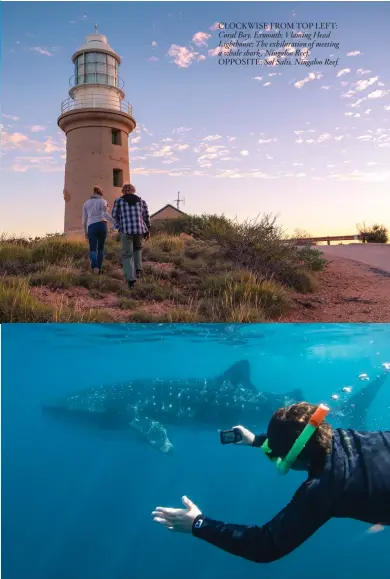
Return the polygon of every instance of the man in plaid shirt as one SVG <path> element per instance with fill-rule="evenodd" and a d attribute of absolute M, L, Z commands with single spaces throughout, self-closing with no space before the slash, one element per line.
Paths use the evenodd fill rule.
<path fill-rule="evenodd" d="M 130 184 L 125 184 L 122 188 L 122 197 L 116 199 L 113 206 L 112 212 L 112 216 L 115 220 L 119 229 L 121 241 L 122 262 L 124 271 L 124 275 L 129 287 L 133 287 L 142 270 L 142 239 L 149 239 L 150 219 L 147 203 L 135 194 L 136 190 L 134 186 Z"/>

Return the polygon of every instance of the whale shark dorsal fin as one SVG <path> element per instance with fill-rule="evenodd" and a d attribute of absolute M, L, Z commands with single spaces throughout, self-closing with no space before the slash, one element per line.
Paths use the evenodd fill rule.
<path fill-rule="evenodd" d="M 217 379 L 218 383 L 226 382 L 230 382 L 234 387 L 240 387 L 245 388 L 252 391 L 257 392 L 256 387 L 251 383 L 250 374 L 250 365 L 248 360 L 242 360 L 235 363 L 231 366 L 221 375 Z"/>

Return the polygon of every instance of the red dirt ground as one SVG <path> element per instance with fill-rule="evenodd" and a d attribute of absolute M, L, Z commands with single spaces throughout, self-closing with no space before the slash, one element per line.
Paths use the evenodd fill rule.
<path fill-rule="evenodd" d="M 327 269 L 318 275 L 319 289 L 315 294 L 293 294 L 291 307 L 289 314 L 280 321 L 291 322 L 390 322 L 390 273 L 378 270 L 362 263 L 343 258 L 336 257 L 329 259 Z"/>
<path fill-rule="evenodd" d="M 319 288 L 316 292 L 308 294 L 291 293 L 290 313 L 277 321 L 284 322 L 335 322 L 339 323 L 344 322 L 390 322 L 390 273 L 376 269 L 364 264 L 347 259 L 336 257 L 329 261 L 326 270 L 317 275 Z M 60 302 L 69 305 L 77 311 L 85 312 L 92 308 L 106 311 L 112 318 L 114 322 L 126 322 L 135 310 L 122 310 L 117 306 L 118 298 L 115 294 L 109 294 L 101 298 L 92 298 L 88 289 L 76 287 L 56 293 L 44 287 L 37 287 L 30 290 L 42 303 L 53 304 Z M 136 310 L 153 315 L 162 315 L 174 307 L 170 302 L 161 302 L 139 301 Z M 158 264 L 163 268 L 164 264 Z"/>

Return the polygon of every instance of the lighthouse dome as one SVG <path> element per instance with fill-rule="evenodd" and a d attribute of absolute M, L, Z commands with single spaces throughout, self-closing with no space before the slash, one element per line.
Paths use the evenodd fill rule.
<path fill-rule="evenodd" d="M 108 43 L 106 36 L 102 34 L 96 32 L 96 33 L 85 36 L 84 44 L 73 54 L 72 60 L 73 62 L 82 54 L 90 52 L 99 52 L 108 54 L 114 57 L 120 65 L 121 60 L 119 56 L 112 48 Z"/>

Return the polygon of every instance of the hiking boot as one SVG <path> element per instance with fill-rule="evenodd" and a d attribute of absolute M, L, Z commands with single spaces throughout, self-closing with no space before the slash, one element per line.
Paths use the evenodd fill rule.
<path fill-rule="evenodd" d="M 98 267 L 94 267 L 96 268 L 92 268 L 94 269 L 92 270 L 94 274 L 98 274 L 100 273 L 100 269 Z"/>
<path fill-rule="evenodd" d="M 143 270 L 136 270 L 136 275 L 137 279 L 141 277 L 142 271 Z"/>
<path fill-rule="evenodd" d="M 136 282 L 134 281 L 129 281 L 127 282 L 128 284 L 129 289 L 132 289 L 134 286 Z"/>

